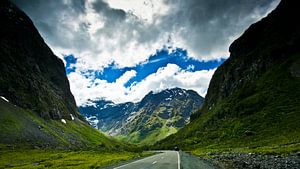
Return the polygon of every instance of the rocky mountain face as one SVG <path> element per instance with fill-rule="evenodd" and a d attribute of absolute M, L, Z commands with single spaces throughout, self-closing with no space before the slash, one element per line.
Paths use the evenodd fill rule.
<path fill-rule="evenodd" d="M 230 53 L 230 58 L 219 67 L 213 76 L 207 94 L 204 108 L 207 109 L 211 108 L 220 101 L 232 95 L 238 90 L 243 89 L 243 98 L 255 93 L 253 84 L 266 73 L 280 64 L 288 61 L 291 57 L 299 52 L 300 41 L 299 38 L 299 22 L 293 21 L 299 13 L 293 8 L 293 2 L 289 2 L 283 0 L 278 7 L 265 18 L 264 18 L 259 22 L 252 25 L 245 31 L 243 35 L 232 43 L 229 49 Z M 288 73 L 294 77 L 300 77 L 299 69 L 297 69 L 296 60 L 294 64 L 286 65 L 290 67 Z"/>
<path fill-rule="evenodd" d="M 74 98 L 70 90 L 69 83 L 65 71 L 63 62 L 56 56 L 53 53 L 44 41 L 28 16 L 8 1 L 5 0 L 0 2 L 0 20 L 1 24 L 0 31 L 0 95 L 6 98 L 12 103 L 23 108 L 33 110 L 46 119 L 71 119 L 71 113 L 74 117 L 78 117 L 78 113 Z"/>
<path fill-rule="evenodd" d="M 230 47 L 230 57 L 216 71 L 211 80 L 204 104 L 201 110 L 193 115 L 191 123 L 175 134 L 158 143 L 157 148 L 171 148 L 175 145 L 178 145 L 185 149 L 203 149 L 207 146 L 219 148 L 231 148 L 246 147 L 250 148 L 265 147 L 274 147 L 273 151 L 280 150 L 281 146 L 286 145 L 282 149 L 286 150 L 288 146 L 294 147 L 300 143 L 300 45 L 300 22 L 296 21 L 299 15 L 298 2 L 287 0 L 282 0 L 276 9 L 260 21 L 252 25 L 244 32 L 242 36 L 233 42 Z M 259 151 L 266 150 L 261 148 Z"/>
<path fill-rule="evenodd" d="M 106 137 L 97 130 L 93 129 L 79 113 L 72 94 L 69 87 L 69 83 L 67 78 L 62 60 L 55 56 L 46 44 L 33 24 L 29 17 L 8 0 L 0 0 L 0 20 L 1 24 L 0 29 L 0 139 L 1 149 L 6 147 L 11 150 L 15 147 L 24 148 L 37 148 L 54 147 L 58 149 L 79 148 L 86 148 L 93 147 L 108 151 L 114 149 L 121 149 L 126 147 L 122 144 Z"/>
<path fill-rule="evenodd" d="M 131 103 L 131 102 L 119 104 L 103 100 L 97 101 L 94 106 L 79 107 L 80 112 L 97 128 L 114 136 L 116 136 L 124 140 L 136 143 L 147 143 L 159 140 L 177 131 L 189 122 L 190 116 L 193 112 L 201 107 L 204 99 L 194 91 L 190 90 L 186 90 L 178 88 L 164 90 L 158 93 L 150 92 L 138 103 Z"/>

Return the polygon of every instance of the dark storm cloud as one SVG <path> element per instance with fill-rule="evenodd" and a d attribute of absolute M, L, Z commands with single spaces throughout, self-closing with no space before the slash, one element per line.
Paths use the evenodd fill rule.
<path fill-rule="evenodd" d="M 166 15 L 156 16 L 153 23 L 147 24 L 139 20 L 133 15 L 121 9 L 112 9 L 105 0 L 100 0 L 93 2 L 87 8 L 87 1 L 81 0 L 53 0 L 49 1 L 41 0 L 12 0 L 31 17 L 45 39 L 52 47 L 63 48 L 76 49 L 79 54 L 81 50 L 90 51 L 95 54 L 105 51 L 121 51 L 117 53 L 124 53 L 130 42 L 137 42 L 137 45 L 146 46 L 151 48 L 151 45 L 162 40 L 160 39 L 170 36 L 174 40 L 174 44 L 187 49 L 195 57 L 202 59 L 210 59 L 224 57 L 223 55 L 228 51 L 228 45 L 252 23 L 258 20 L 278 4 L 278 0 L 168 0 L 162 1 L 171 8 Z M 103 26 L 98 28 L 95 34 L 91 35 L 88 30 L 100 24 L 93 25 L 92 20 L 85 20 L 82 16 L 88 13 L 88 8 L 93 9 L 103 20 Z M 116 41 L 110 45 L 104 41 L 97 40 L 100 36 L 109 40 Z M 156 49 L 152 49 L 154 53 Z"/>
<path fill-rule="evenodd" d="M 64 18 L 72 16 L 79 16 L 80 14 L 85 12 L 84 4 L 84 0 L 80 0 L 72 1 L 68 4 L 63 3 L 63 1 L 59 0 L 54 1 L 36 0 L 11 0 L 24 11 L 28 15 L 29 15 L 40 32 L 43 36 L 49 43 L 58 45 L 62 48 L 66 48 L 69 47 L 71 38 L 70 40 L 64 33 L 70 31 L 64 24 Z M 78 37 L 78 39 L 84 40 L 84 37 Z"/>
<path fill-rule="evenodd" d="M 115 21 L 116 20 L 120 21 L 124 20 L 126 16 L 126 12 L 122 10 L 117 9 L 113 9 L 108 6 L 108 4 L 102 1 L 94 1 L 96 2 L 92 3 L 92 6 L 94 10 L 101 13 L 107 17 L 107 18 L 111 18 L 111 21 Z"/>
<path fill-rule="evenodd" d="M 184 0 L 186 1 L 178 0 L 168 0 L 167 4 L 178 4 L 176 12 L 164 18 L 164 22 L 170 22 L 166 25 L 175 25 L 174 29 L 178 29 L 178 27 L 182 27 L 186 28 L 182 33 L 186 39 L 185 43 L 198 53 L 204 55 L 210 55 L 213 51 L 218 49 L 225 50 L 228 48 L 228 43 L 232 42 L 229 38 L 235 37 L 238 35 L 252 23 L 256 21 L 272 9 L 279 2 L 276 0 L 210 0 Z"/>

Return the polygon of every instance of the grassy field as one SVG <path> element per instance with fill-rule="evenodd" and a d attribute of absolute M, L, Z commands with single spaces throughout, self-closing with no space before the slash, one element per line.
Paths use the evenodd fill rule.
<path fill-rule="evenodd" d="M 114 164 L 119 162 L 150 155 L 150 153 L 143 153 L 121 152 L 111 152 L 89 151 L 77 151 L 55 150 L 0 150 L 0 168 L 12 168 L 16 169 L 20 168 L 24 169 L 51 168 L 65 168 L 63 169 L 72 168 L 76 168 L 80 169 L 85 168 L 99 168 L 108 165 Z"/>

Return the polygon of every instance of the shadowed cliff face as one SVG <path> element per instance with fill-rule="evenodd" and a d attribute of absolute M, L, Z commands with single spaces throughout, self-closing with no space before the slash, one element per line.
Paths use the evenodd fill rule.
<path fill-rule="evenodd" d="M 67 119 L 71 119 L 70 113 L 77 117 L 78 115 L 74 98 L 69 88 L 69 83 L 66 76 L 63 62 L 56 56 L 53 53 L 44 41 L 28 16 L 8 1 L 4 0 L 0 2 L 0 20 L 1 24 L 0 29 L 0 95 L 5 97 L 12 103 L 23 108 L 29 109 L 34 111 L 44 118 L 59 119 L 63 118 Z"/>
<path fill-rule="evenodd" d="M 229 50 L 231 54 L 229 59 L 217 69 L 211 80 L 202 112 L 204 112 L 211 108 L 224 98 L 229 96 L 236 91 L 247 86 L 247 84 L 254 82 L 265 73 L 273 67 L 280 63 L 285 62 L 291 56 L 299 52 L 300 46 L 300 23 L 296 21 L 299 14 L 296 8 L 297 6 L 296 1 L 288 2 L 287 0 L 283 0 L 278 7 L 265 18 L 258 22 L 252 25 L 245 31 L 243 35 L 232 43 Z M 291 71 L 295 76 L 299 76 L 299 69 L 295 66 L 291 66 Z M 245 90 L 244 97 L 252 94 L 249 88 L 249 90 Z M 198 113 L 199 116 L 202 113 Z"/>
<path fill-rule="evenodd" d="M 292 146 L 299 145 L 300 139 L 300 104 L 300 23 L 298 20 L 299 13 L 298 6 L 299 2 L 290 0 L 282 0 L 276 9 L 265 18 L 249 27 L 240 38 L 233 42 L 230 48 L 230 58 L 223 63 L 215 72 L 210 83 L 203 107 L 191 117 L 191 123 L 179 131 L 175 134 L 156 144 L 158 148 L 171 148 L 175 145 L 182 147 L 184 149 L 205 149 L 205 147 L 214 148 L 231 148 L 250 147 L 254 148 L 261 147 L 271 147 L 278 146 L 273 149 L 281 150 L 281 145 Z M 282 151 L 288 148 L 282 147 Z"/>
<path fill-rule="evenodd" d="M 0 91 L 0 145 L 5 147 L 32 148 L 32 147 L 66 149 L 91 148 L 108 151 L 113 150 L 118 150 L 125 148 L 125 144 L 120 143 L 108 138 L 98 131 L 92 128 L 78 113 L 74 98 L 69 89 L 69 83 L 66 76 L 63 62 L 55 56 L 43 40 L 29 18 L 20 10 L 8 1 L 2 0 L 0 4 Z"/>

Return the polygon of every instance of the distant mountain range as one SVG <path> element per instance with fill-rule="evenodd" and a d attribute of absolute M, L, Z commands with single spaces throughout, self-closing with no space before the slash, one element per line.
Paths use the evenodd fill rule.
<path fill-rule="evenodd" d="M 204 98 L 199 95 L 194 91 L 177 88 L 163 90 L 159 93 L 149 92 L 140 102 L 136 103 L 129 102 L 120 104 L 114 104 L 113 102 L 104 100 L 95 101 L 93 106 L 79 107 L 79 110 L 94 127 L 113 136 L 117 136 L 120 139 L 135 143 L 152 143 L 162 139 L 173 133 L 177 132 L 177 130 L 188 124 L 192 113 L 200 108 L 204 102 Z"/>

